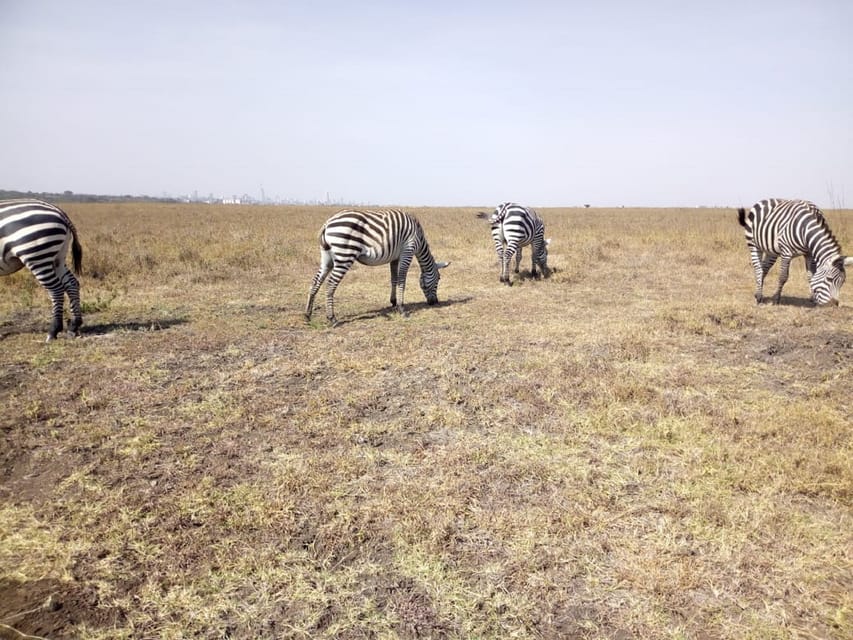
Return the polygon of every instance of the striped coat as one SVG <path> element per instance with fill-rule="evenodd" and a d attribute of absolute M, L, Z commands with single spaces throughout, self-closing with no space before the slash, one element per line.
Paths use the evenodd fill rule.
<path fill-rule="evenodd" d="M 406 314 L 403 304 L 407 273 L 413 258 L 418 260 L 421 272 L 420 285 L 429 305 L 434 305 L 438 301 L 437 290 L 440 278 L 439 270 L 450 263 L 436 262 L 431 252 L 421 224 L 414 216 L 399 210 L 343 210 L 330 217 L 320 230 L 321 264 L 312 282 L 304 314 L 308 320 L 312 315 L 315 295 L 326 278 L 326 317 L 333 327 L 337 322 L 334 310 L 334 294 L 343 277 L 355 262 L 371 266 L 390 264 L 391 286 L 390 302 L 402 315 Z"/>
<path fill-rule="evenodd" d="M 738 209 L 738 220 L 744 230 L 756 281 L 755 299 L 759 303 L 763 301 L 763 287 L 765 276 L 780 257 L 780 270 L 778 287 L 772 298 L 774 303 L 779 303 L 782 289 L 787 280 L 791 259 L 804 255 L 812 300 L 816 304 L 838 304 L 840 289 L 846 278 L 846 267 L 853 265 L 853 258 L 843 256 L 838 242 L 830 230 L 820 209 L 811 202 L 800 200 L 767 199 L 757 203 L 748 211 L 743 208 Z"/>
<path fill-rule="evenodd" d="M 64 312 L 64 297 L 68 295 L 72 314 L 68 329 L 70 334 L 79 335 L 82 318 L 78 280 L 66 266 L 66 257 L 69 246 L 71 247 L 74 270 L 80 272 L 82 261 L 82 249 L 73 223 L 59 207 L 42 201 L 24 199 L 0 201 L 0 275 L 7 275 L 26 267 L 31 271 L 37 280 L 48 292 L 52 302 L 52 321 L 47 340 L 53 340 L 62 329 Z"/>
<path fill-rule="evenodd" d="M 531 246 L 532 259 L 531 272 L 534 277 L 538 277 L 537 266 L 541 269 L 543 275 L 548 276 L 551 272 L 547 264 L 549 240 L 544 238 L 544 223 L 534 210 L 511 202 L 505 202 L 497 206 L 491 216 L 482 211 L 478 216 L 489 220 L 495 249 L 501 266 L 500 281 L 508 285 L 512 284 L 509 272 L 510 261 L 515 257 L 515 273 L 519 273 L 519 269 L 522 256 L 522 247 Z"/>

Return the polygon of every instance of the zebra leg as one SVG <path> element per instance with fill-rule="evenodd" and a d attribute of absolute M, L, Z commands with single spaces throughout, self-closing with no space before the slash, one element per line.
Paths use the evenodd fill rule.
<path fill-rule="evenodd" d="M 79 283 L 76 277 L 66 269 L 62 278 L 64 289 L 68 296 L 70 304 L 72 316 L 68 325 L 68 333 L 70 337 L 76 337 L 80 335 L 80 328 L 82 324 L 82 313 L 81 308 Z"/>
<path fill-rule="evenodd" d="M 814 293 L 812 290 L 812 280 L 813 276 L 817 269 L 817 265 L 814 259 L 811 256 L 807 255 L 805 257 L 806 266 L 807 280 L 809 284 L 810 291 L 810 295 L 812 302 L 815 302 L 815 298 Z"/>
<path fill-rule="evenodd" d="M 792 256 L 782 256 L 780 262 L 780 269 L 778 287 L 772 299 L 774 304 L 779 304 L 781 297 L 782 289 L 788 278 L 790 262 L 791 262 Z"/>
<path fill-rule="evenodd" d="M 396 307 L 397 303 L 398 268 L 399 264 L 399 260 L 394 260 L 390 262 L 391 282 L 390 304 L 392 307 Z"/>
<path fill-rule="evenodd" d="M 756 284 L 756 288 L 754 296 L 757 304 L 760 304 L 763 300 L 763 285 L 765 276 L 776 260 L 776 255 L 767 254 L 763 256 L 761 252 L 754 245 L 750 245 L 751 260 L 754 270 Z"/>
<path fill-rule="evenodd" d="M 405 311 L 404 304 L 404 297 L 407 273 L 414 255 L 414 246 L 407 246 L 401 253 L 397 270 L 397 310 L 404 318 L 409 314 Z"/>
<path fill-rule="evenodd" d="M 350 259 L 343 262 L 335 262 L 326 286 L 326 314 L 329 324 L 333 327 L 338 324 L 334 311 L 334 294 L 337 288 L 344 276 L 351 267 L 355 259 Z"/>
<path fill-rule="evenodd" d="M 63 327 L 64 303 L 65 291 L 60 287 L 56 287 L 49 290 L 49 295 L 52 302 L 52 321 L 46 342 L 49 342 L 55 339 Z"/>
<path fill-rule="evenodd" d="M 514 273 L 519 274 L 520 272 L 520 264 L 522 259 L 522 255 L 523 249 L 519 247 L 515 257 L 515 266 Z M 533 272 L 535 276 L 535 265 L 534 263 Z"/>
<path fill-rule="evenodd" d="M 531 260 L 531 273 L 534 278 L 539 279 L 540 275 L 539 271 L 537 271 L 537 266 L 540 266 L 537 261 L 536 258 L 537 253 L 535 249 L 535 245 L 531 242 L 531 251 L 532 255 Z M 541 270 L 543 277 L 545 273 L 544 269 Z"/>
<path fill-rule="evenodd" d="M 805 258 L 806 262 L 806 268 L 807 276 L 810 283 L 817 268 L 815 260 L 810 256 L 807 255 Z"/>
<path fill-rule="evenodd" d="M 313 279 L 304 313 L 306 320 L 310 320 L 313 310 L 315 296 L 323 282 L 326 278 L 334 265 L 334 261 L 332 253 L 321 249 L 321 264 L 319 269 Z"/>
<path fill-rule="evenodd" d="M 63 326 L 65 288 L 62 280 L 57 273 L 57 266 L 52 262 L 32 264 L 24 262 L 26 266 L 33 274 L 41 286 L 47 291 L 52 303 L 52 320 L 46 341 L 49 342 L 56 338 Z"/>
<path fill-rule="evenodd" d="M 503 282 L 509 286 L 512 286 L 512 282 L 509 274 L 510 264 L 511 261 L 516 252 L 517 246 L 512 244 L 507 244 L 504 250 L 503 255 L 501 275 L 501 282 Z"/>

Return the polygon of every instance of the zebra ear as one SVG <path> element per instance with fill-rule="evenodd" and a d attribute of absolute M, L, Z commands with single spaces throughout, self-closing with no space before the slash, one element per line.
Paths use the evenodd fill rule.
<path fill-rule="evenodd" d="M 449 265 L 450 264 L 449 260 L 448 262 L 436 262 L 436 268 L 438 269 L 442 269 Z"/>
<path fill-rule="evenodd" d="M 549 246 L 551 242 L 551 239 L 549 238 L 545 240 L 546 246 Z"/>

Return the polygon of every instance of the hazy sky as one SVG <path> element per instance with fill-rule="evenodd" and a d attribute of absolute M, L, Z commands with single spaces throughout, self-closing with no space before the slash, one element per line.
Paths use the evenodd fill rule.
<path fill-rule="evenodd" d="M 826 207 L 853 202 L 853 2 L 847 0 L 668 2 L 568 1 L 292 1 L 0 0 L 0 189 L 117 194 L 231 194 L 302 199 L 409 205 L 493 205 L 508 199 L 540 207 L 578 204 L 659 206 L 751 204 L 762 197 L 804 197 Z"/>

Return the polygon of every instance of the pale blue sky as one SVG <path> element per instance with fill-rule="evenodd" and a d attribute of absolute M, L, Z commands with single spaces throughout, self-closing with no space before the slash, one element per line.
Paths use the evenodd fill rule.
<path fill-rule="evenodd" d="M 731 2 L 637 2 L 337 1 L 293 2 L 0 0 L 0 188 L 114 194 L 242 194 L 310 200 L 330 198 L 359 203 L 414 205 L 493 205 L 508 199 L 536 206 L 591 204 L 655 206 L 748 205 L 764 197 L 803 197 L 826 207 L 853 202 L 853 2 L 846 0 Z"/>

